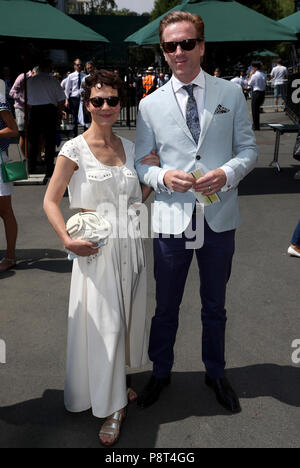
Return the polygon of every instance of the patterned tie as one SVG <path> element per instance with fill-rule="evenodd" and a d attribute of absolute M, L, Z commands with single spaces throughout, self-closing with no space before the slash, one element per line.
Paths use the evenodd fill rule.
<path fill-rule="evenodd" d="M 189 84 L 191 85 L 183 86 L 183 87 L 187 92 L 189 96 L 188 99 L 186 111 L 186 122 L 189 129 L 196 143 L 197 144 L 198 144 L 200 133 L 200 124 L 198 110 L 196 101 L 193 92 L 193 88 L 197 85 L 193 84 Z"/>
<path fill-rule="evenodd" d="M 78 76 L 78 90 L 80 90 L 81 86 L 81 74 L 79 71 Z"/>

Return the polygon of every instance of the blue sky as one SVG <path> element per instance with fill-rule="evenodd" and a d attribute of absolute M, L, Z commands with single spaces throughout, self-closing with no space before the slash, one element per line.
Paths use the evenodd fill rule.
<path fill-rule="evenodd" d="M 115 0 L 117 4 L 119 9 L 126 8 L 130 10 L 138 12 L 138 13 L 149 12 L 153 9 L 154 1 L 155 0 Z"/>

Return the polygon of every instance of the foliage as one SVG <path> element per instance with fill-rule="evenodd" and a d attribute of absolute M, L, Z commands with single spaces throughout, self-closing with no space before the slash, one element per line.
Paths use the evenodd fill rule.
<path fill-rule="evenodd" d="M 154 6 L 154 7 L 151 13 L 151 20 L 153 20 L 157 18 L 169 10 L 173 8 L 177 5 L 181 3 L 181 0 L 156 0 Z"/>
<path fill-rule="evenodd" d="M 78 3 L 74 4 L 73 2 L 68 5 L 68 13 L 70 14 L 74 13 L 85 14 L 92 14 L 107 15 L 112 14 L 117 9 L 117 5 L 115 0 L 90 0 L 85 2 L 85 1 Z"/>
<path fill-rule="evenodd" d="M 124 9 L 114 11 L 113 13 L 114 15 L 123 16 L 138 16 L 140 15 L 136 12 L 130 10 L 126 8 L 122 8 Z"/>
<path fill-rule="evenodd" d="M 294 0 L 236 0 L 240 3 L 244 5 L 257 11 L 258 12 L 275 20 L 278 20 L 291 14 L 295 12 L 295 5 Z M 156 0 L 151 15 L 151 19 L 153 20 L 160 16 L 172 8 L 181 3 L 181 0 Z"/>
<path fill-rule="evenodd" d="M 257 11 L 258 12 L 275 20 L 278 20 L 291 14 L 295 12 L 295 5 L 294 0 L 251 0 L 238 0 L 238 2 L 244 5 Z"/>

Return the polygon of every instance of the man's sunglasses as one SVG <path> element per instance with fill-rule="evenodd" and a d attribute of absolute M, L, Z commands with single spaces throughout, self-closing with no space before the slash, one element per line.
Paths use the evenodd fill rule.
<path fill-rule="evenodd" d="M 177 48 L 179 44 L 181 48 L 186 51 L 190 51 L 194 49 L 196 45 L 197 42 L 201 42 L 203 40 L 199 39 L 188 39 L 181 41 L 163 42 L 162 45 L 164 52 L 169 53 L 174 53 L 177 49 Z"/>
<path fill-rule="evenodd" d="M 116 107 L 120 102 L 120 97 L 116 96 L 111 96 L 107 98 L 97 97 L 96 97 L 88 99 L 88 101 L 92 103 L 92 104 L 95 108 L 99 108 L 103 106 L 105 101 L 107 103 L 109 107 Z"/>

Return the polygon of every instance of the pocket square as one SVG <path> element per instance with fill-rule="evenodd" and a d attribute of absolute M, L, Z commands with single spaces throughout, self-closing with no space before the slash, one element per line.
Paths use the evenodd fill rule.
<path fill-rule="evenodd" d="M 223 106 L 219 104 L 216 109 L 214 113 L 215 114 L 222 114 L 230 112 L 230 110 Z"/>

